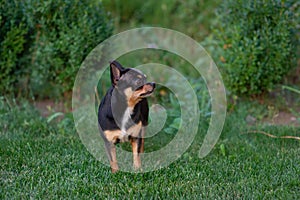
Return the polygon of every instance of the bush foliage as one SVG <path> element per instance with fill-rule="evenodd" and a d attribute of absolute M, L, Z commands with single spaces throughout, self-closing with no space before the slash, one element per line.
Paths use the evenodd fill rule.
<path fill-rule="evenodd" d="M 1 1 L 0 8 L 0 22 L 1 26 L 0 33 L 0 90 L 5 92 L 19 92 L 33 95 L 34 96 L 46 97 L 51 94 L 57 97 L 72 89 L 73 84 L 76 73 L 81 63 L 90 50 L 112 34 L 112 25 L 103 9 L 101 2 L 96 0 L 90 1 L 86 0 L 76 1 L 51 0 L 41 1 L 37 0 L 23 1 Z"/>
<path fill-rule="evenodd" d="M 178 0 L 144 1 L 137 0 L 123 1 L 125 0 L 103 0 L 103 3 L 106 8 L 112 12 L 112 14 L 115 18 L 115 24 L 116 28 L 122 30 L 130 28 L 135 28 L 138 26 L 158 26 L 173 29 L 184 33 L 197 40 L 201 40 L 211 32 L 210 27 L 214 20 L 215 19 L 214 10 L 222 1 L 218 0 L 211 1 L 199 0 L 190 0 L 186 1 Z"/>
<path fill-rule="evenodd" d="M 284 76 L 288 73 L 295 63 L 296 42 L 296 20 L 295 16 L 298 4 L 293 2 L 271 1 L 258 0 L 252 1 L 238 0 L 240 1 L 230 0 L 223 3 L 217 14 L 219 19 L 218 28 L 216 31 L 218 40 L 221 48 L 220 63 L 224 70 L 227 87 L 230 91 L 237 94 L 252 95 L 256 95 L 269 90 L 277 83 L 281 81 Z"/>

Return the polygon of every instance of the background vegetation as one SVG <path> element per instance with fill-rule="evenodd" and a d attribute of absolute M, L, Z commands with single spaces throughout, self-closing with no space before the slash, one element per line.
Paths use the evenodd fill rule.
<path fill-rule="evenodd" d="M 229 0 L 222 4 L 218 11 L 218 24 L 215 32 L 220 45 L 222 62 L 218 64 L 223 68 L 225 81 L 227 85 L 228 90 L 236 94 L 248 94 L 246 95 L 260 94 L 273 89 L 275 84 L 280 83 L 290 70 L 296 67 L 296 62 L 297 42 L 299 45 L 299 38 L 297 38 L 297 26 L 299 23 L 296 13 L 300 6 L 296 7 L 296 2 L 289 1 L 285 2 L 277 1 L 268 1 L 268 3 L 261 1 L 233 1 Z"/>
<path fill-rule="evenodd" d="M 69 93 L 72 89 L 76 73 L 81 63 L 87 54 L 98 44 L 112 34 L 112 25 L 108 18 L 100 2 L 96 0 L 92 1 L 59 1 L 51 0 L 41 1 L 37 0 L 23 1 L 10 1 L 2 0 L 0 6 L 0 22 L 1 26 L 0 47 L 0 67 L 1 71 L 0 78 L 0 90 L 6 93 L 14 93 L 23 96 L 34 98 L 60 98 L 65 93 Z"/>
<path fill-rule="evenodd" d="M 142 1 L 138 0 L 124 1 L 120 0 L 64 1 L 45 0 L 15 1 L 0 0 L 0 134 L 0 199 L 32 198 L 37 199 L 101 199 L 105 198 L 174 199 L 184 198 L 189 199 L 258 199 L 262 198 L 300 199 L 300 148 L 299 143 L 300 105 L 299 26 L 299 2 L 295 0 L 283 1 L 231 1 L 180 0 Z M 150 62 L 156 62 L 172 66 L 186 77 L 197 94 L 201 116 L 198 133 L 191 147 L 181 158 L 166 168 L 153 172 L 142 174 L 117 173 L 111 174 L 110 169 L 99 162 L 86 150 L 76 132 L 71 111 L 63 112 L 47 104 L 47 114 L 42 116 L 37 103 L 63 101 L 65 107 L 70 101 L 70 94 L 76 72 L 85 56 L 99 43 L 113 34 L 127 29 L 144 26 L 160 26 L 177 30 L 191 36 L 205 46 L 221 70 L 226 85 L 228 96 L 228 116 L 220 139 L 211 153 L 205 159 L 199 159 L 198 152 L 210 121 L 210 98 L 204 82 L 200 74 L 192 70 L 190 64 L 175 55 L 162 51 L 137 51 L 123 56 L 118 60 L 127 67 Z M 146 151 L 153 151 L 167 145 L 175 135 L 179 125 L 180 114 L 178 101 L 173 93 L 160 85 L 156 90 L 156 95 L 150 98 L 150 103 L 159 103 L 167 109 L 168 116 L 167 123 L 161 132 L 154 137 L 146 140 Z M 98 84 L 100 98 L 110 85 L 108 71 Z M 289 114 L 285 126 L 280 126 L 273 121 L 282 113 Z M 287 135 L 292 137 L 288 139 L 279 138 Z M 293 125 L 289 122 L 293 115 Z M 271 133 L 275 138 L 269 137 Z"/>

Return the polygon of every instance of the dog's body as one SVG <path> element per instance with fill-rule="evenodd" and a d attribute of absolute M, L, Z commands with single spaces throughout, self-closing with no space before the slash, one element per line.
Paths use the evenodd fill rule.
<path fill-rule="evenodd" d="M 107 153 L 110 163 L 112 172 L 118 171 L 118 166 L 116 156 L 116 150 L 115 143 L 130 141 L 132 146 L 133 158 L 133 163 L 135 168 L 138 169 L 141 167 L 140 155 L 144 150 L 144 141 L 145 127 L 148 122 L 148 115 L 149 111 L 148 102 L 146 98 L 147 97 L 152 94 L 155 88 L 155 83 L 146 83 L 146 76 L 138 70 L 130 68 L 123 68 L 118 62 L 114 61 L 110 64 L 111 82 L 113 84 L 102 100 L 98 110 L 98 122 L 102 131 L 100 131 L 105 143 Z"/>

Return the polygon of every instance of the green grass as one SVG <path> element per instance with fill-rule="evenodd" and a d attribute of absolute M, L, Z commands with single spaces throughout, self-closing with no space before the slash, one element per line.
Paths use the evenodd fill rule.
<path fill-rule="evenodd" d="M 122 172 L 111 174 L 110 169 L 94 159 L 82 144 L 73 127 L 70 116 L 65 117 L 62 121 L 58 122 L 53 121 L 49 124 L 46 119 L 40 117 L 30 105 L 18 106 L 1 101 L 0 112 L 0 199 L 114 199 L 264 199 L 300 199 L 300 141 L 288 139 L 273 139 L 263 135 L 255 134 L 241 134 L 250 129 L 259 129 L 277 135 L 299 135 L 299 128 L 266 126 L 256 127 L 247 127 L 243 119 L 245 113 L 234 112 L 229 114 L 221 138 L 211 153 L 203 159 L 198 159 L 198 153 L 202 138 L 207 126 L 203 123 L 194 142 L 187 152 L 178 160 L 168 167 L 152 172 L 135 174 Z"/>

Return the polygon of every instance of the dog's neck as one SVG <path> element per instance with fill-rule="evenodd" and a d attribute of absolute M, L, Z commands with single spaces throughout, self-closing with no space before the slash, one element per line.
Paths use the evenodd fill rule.
<path fill-rule="evenodd" d="M 125 135 L 129 124 L 134 124 L 133 120 L 132 120 L 131 116 L 134 115 L 134 107 L 129 107 L 128 102 L 124 94 L 123 94 L 119 92 L 115 92 L 113 97 L 112 104 L 115 121 L 118 122 L 118 126 L 119 126 L 121 130 L 123 135 Z"/>
<path fill-rule="evenodd" d="M 133 113 L 133 108 L 127 107 L 124 113 L 122 118 L 121 129 L 123 135 L 126 134 L 126 126 L 129 121 L 132 120 L 131 117 L 131 116 Z"/>

